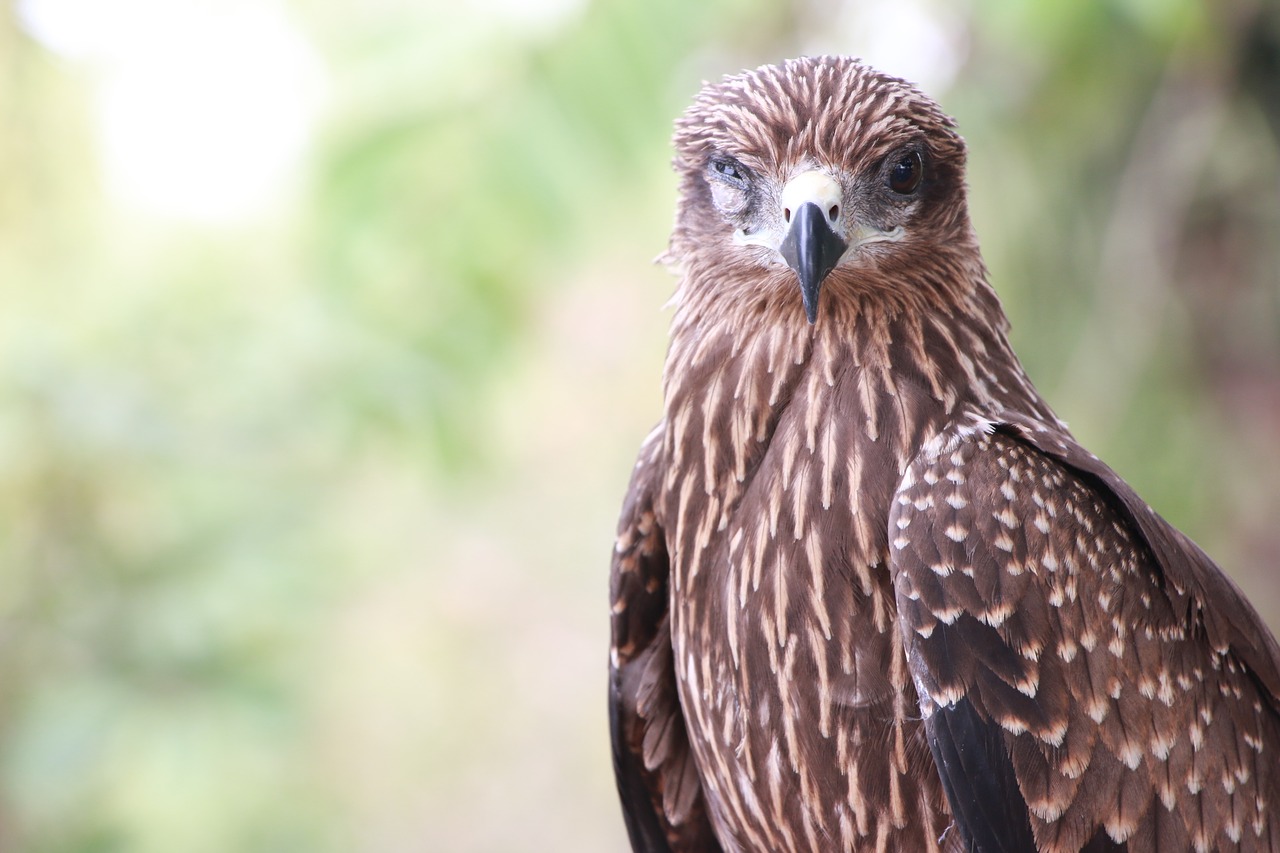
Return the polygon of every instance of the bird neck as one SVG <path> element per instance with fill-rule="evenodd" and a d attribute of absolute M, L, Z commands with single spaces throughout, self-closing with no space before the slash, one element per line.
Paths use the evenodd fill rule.
<path fill-rule="evenodd" d="M 903 471 L 923 441 L 944 427 L 959 409 L 989 413 L 1010 409 L 1058 422 L 1029 381 L 1004 335 L 1008 324 L 996 297 L 980 274 L 959 297 L 943 305 L 884 291 L 837 285 L 826 293 L 817 324 L 807 324 L 797 297 L 791 300 L 733 300 L 727 309 L 723 292 L 686 288 L 677 303 L 664 375 L 664 390 L 669 459 L 675 468 L 698 464 L 706 470 L 705 493 L 737 493 L 771 447 L 784 455 L 814 451 L 835 433 L 857 433 L 859 446 L 889 469 Z"/>

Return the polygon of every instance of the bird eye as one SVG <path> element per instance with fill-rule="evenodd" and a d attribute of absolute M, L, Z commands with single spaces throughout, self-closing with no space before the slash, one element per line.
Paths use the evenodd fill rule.
<path fill-rule="evenodd" d="M 923 172 L 923 165 L 921 156 L 919 152 L 913 151 L 902 156 L 889 170 L 888 181 L 889 188 L 896 193 L 905 195 L 914 192 L 918 187 L 921 181 Z"/>
<path fill-rule="evenodd" d="M 710 172 L 716 177 L 744 190 L 748 184 L 748 172 L 744 166 L 732 158 L 722 156 L 718 156 L 711 159 L 708 167 Z"/>

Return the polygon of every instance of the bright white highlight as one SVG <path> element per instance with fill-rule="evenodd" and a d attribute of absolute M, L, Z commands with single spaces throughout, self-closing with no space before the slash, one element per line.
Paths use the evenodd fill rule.
<path fill-rule="evenodd" d="M 923 91 L 935 94 L 945 91 L 953 81 L 964 59 L 964 25 L 957 8 L 934 0 L 860 0 L 841 3 L 833 21 L 828 20 L 817 32 L 823 33 L 803 52 L 810 54 L 838 53 L 855 55 L 874 67 L 917 84 Z"/>
<path fill-rule="evenodd" d="M 107 187 L 114 199 L 126 207 L 165 217 L 208 222 L 248 220 L 270 208 L 287 188 L 305 154 L 320 103 L 323 77 L 320 65 L 301 33 L 290 22 L 283 7 L 271 2 L 178 0 L 124 0 L 110 4 L 87 0 L 24 0 L 18 8 L 25 29 L 53 50 L 88 65 L 95 73 L 101 162 Z"/>

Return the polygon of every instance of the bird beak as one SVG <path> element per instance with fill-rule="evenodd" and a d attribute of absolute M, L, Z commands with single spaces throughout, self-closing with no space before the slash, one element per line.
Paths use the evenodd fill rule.
<path fill-rule="evenodd" d="M 805 312 L 810 324 L 815 324 L 821 285 L 848 248 L 848 244 L 837 232 L 841 207 L 841 188 L 833 178 L 823 172 L 809 171 L 795 177 L 785 186 L 782 195 L 784 217 L 789 224 L 789 229 L 779 249 L 785 261 L 798 275 Z"/>

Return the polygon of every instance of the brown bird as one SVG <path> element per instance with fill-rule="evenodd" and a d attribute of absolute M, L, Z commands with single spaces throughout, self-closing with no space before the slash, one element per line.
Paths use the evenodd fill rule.
<path fill-rule="evenodd" d="M 665 415 L 642 447 L 622 513 L 612 570 L 611 726 L 616 774 L 632 845 L 637 851 L 1157 851 L 1280 851 L 1280 648 L 1257 614 L 1215 564 L 1076 441 L 1032 386 L 1006 340 L 1008 323 L 988 280 L 966 209 L 964 142 L 940 107 L 909 84 L 846 58 L 809 58 L 747 72 L 707 85 L 676 126 L 679 207 L 667 259 L 679 277 L 664 379 Z"/>

